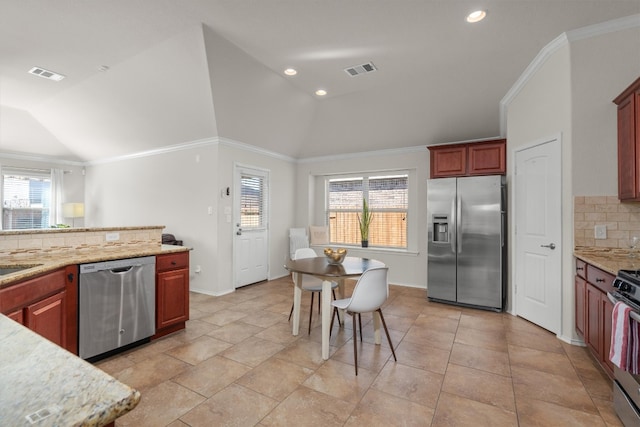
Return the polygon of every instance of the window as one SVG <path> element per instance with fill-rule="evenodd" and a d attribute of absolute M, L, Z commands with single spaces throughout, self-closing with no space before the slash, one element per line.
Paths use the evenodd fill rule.
<path fill-rule="evenodd" d="M 407 248 L 408 179 L 408 174 L 403 173 L 391 175 L 376 175 L 336 178 L 327 179 L 327 192 L 328 220 L 331 243 L 355 245 L 359 245 L 361 239 L 358 218 L 361 212 L 364 198 L 366 199 L 373 217 L 369 230 L 369 247 Z"/>
<path fill-rule="evenodd" d="M 50 223 L 49 219 L 51 204 L 51 180 L 50 171 L 25 170 L 2 168 L 2 210 L 3 214 L 2 225 L 4 230 L 40 228 L 48 228 Z"/>
<path fill-rule="evenodd" d="M 260 229 L 265 227 L 264 203 L 265 197 L 265 193 L 264 189 L 265 181 L 264 177 L 260 176 L 255 176 L 244 173 L 241 176 L 240 215 L 241 227 L 244 229 Z"/>

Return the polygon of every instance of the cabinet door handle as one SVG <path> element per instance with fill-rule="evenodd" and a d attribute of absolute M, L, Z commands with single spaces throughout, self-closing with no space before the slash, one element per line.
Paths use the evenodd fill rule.
<path fill-rule="evenodd" d="M 74 279 L 74 275 L 73 273 L 69 273 L 67 277 L 69 282 L 72 283 L 73 283 Z"/>
<path fill-rule="evenodd" d="M 598 283 L 605 282 L 605 279 L 601 278 L 596 278 L 596 282 Z"/>
<path fill-rule="evenodd" d="M 172 261 L 171 263 L 172 265 L 176 265 L 177 264 L 176 261 Z"/>

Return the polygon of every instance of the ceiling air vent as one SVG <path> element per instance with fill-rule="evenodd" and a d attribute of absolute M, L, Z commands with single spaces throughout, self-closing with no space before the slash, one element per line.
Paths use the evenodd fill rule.
<path fill-rule="evenodd" d="M 371 62 L 364 64 L 350 67 L 345 69 L 345 72 L 351 76 L 352 77 L 373 72 L 377 70 L 376 66 Z"/>
<path fill-rule="evenodd" d="M 59 81 L 65 78 L 65 76 L 55 72 L 51 71 L 38 67 L 34 67 L 28 71 L 28 73 L 44 78 L 56 81 Z"/>

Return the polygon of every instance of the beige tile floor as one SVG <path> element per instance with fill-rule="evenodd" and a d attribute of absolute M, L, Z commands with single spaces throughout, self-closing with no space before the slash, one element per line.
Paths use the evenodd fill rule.
<path fill-rule="evenodd" d="M 564 344 L 552 334 L 522 319 L 514 316 L 427 302 L 424 290 L 391 286 L 390 296 L 383 310 L 396 350 L 398 362 L 394 362 L 384 336 L 382 345 L 374 345 L 371 315 L 363 316 L 364 342 L 359 342 L 359 376 L 354 376 L 352 333 L 350 319 L 341 330 L 334 324 L 329 361 L 321 360 L 320 318 L 315 310 L 311 336 L 306 333 L 310 294 L 304 293 L 300 336 L 293 336 L 287 319 L 292 301 L 292 282 L 287 278 L 245 287 L 221 298 L 191 293 L 191 318 L 185 330 L 97 363 L 98 367 L 142 392 L 142 400 L 136 409 L 116 421 L 116 426 L 360 426 L 621 426 L 613 410 L 611 382 L 583 348 Z"/>

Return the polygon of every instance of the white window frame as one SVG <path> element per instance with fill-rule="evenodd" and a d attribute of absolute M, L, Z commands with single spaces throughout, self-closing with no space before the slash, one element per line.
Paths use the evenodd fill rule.
<path fill-rule="evenodd" d="M 410 231 L 412 228 L 410 221 L 410 214 L 412 190 L 412 170 L 402 169 L 398 170 L 392 170 L 374 171 L 359 173 L 328 175 L 324 176 L 325 205 L 324 216 L 326 225 L 330 226 L 330 219 L 331 213 L 329 200 L 330 192 L 329 186 L 331 181 L 342 179 L 346 180 L 353 179 L 363 179 L 363 195 L 369 202 L 369 188 L 368 183 L 369 179 L 391 177 L 406 177 L 407 183 L 407 202 L 406 209 L 396 209 L 392 208 L 388 209 L 372 209 L 375 219 L 375 211 L 384 212 L 400 212 L 404 213 L 405 227 L 405 246 L 385 246 L 372 244 L 370 236 L 369 243 L 369 248 L 378 249 L 384 249 L 402 251 L 409 251 L 412 243 L 410 237 Z M 359 246 L 359 244 L 347 242 L 330 241 L 331 244 L 346 246 Z M 361 206 L 360 208 L 351 210 L 344 210 L 344 212 L 361 212 Z"/>

